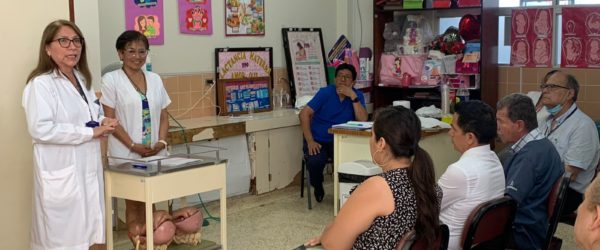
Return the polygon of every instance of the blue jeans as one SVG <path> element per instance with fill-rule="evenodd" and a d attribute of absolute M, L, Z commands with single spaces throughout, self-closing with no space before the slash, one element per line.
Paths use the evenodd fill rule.
<path fill-rule="evenodd" d="M 304 139 L 303 144 L 303 150 L 307 169 L 308 169 L 310 180 L 310 184 L 314 187 L 322 188 L 323 178 L 323 171 L 327 162 L 329 158 L 333 159 L 333 142 L 318 142 L 321 146 L 320 152 L 314 155 L 309 155 L 308 147 L 306 142 Z"/>

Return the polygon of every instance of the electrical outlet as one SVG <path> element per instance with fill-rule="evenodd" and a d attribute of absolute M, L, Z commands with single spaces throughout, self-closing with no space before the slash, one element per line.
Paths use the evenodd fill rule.
<path fill-rule="evenodd" d="M 205 84 L 209 86 L 214 84 L 214 80 L 212 79 L 206 79 L 205 82 Z"/>

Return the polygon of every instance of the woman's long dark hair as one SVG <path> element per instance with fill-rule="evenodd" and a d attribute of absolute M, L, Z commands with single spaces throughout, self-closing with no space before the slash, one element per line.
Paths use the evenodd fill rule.
<path fill-rule="evenodd" d="M 418 238 L 424 238 L 429 242 L 434 242 L 439 225 L 440 205 L 436 193 L 435 173 L 432 160 L 428 153 L 418 146 L 421 136 L 421 124 L 419 118 L 412 111 L 401 106 L 383 108 L 375 114 L 373 129 L 376 141 L 383 137 L 390 148 L 395 158 L 404 157 L 414 157 L 411 165 L 408 169 L 408 174 L 415 192 L 418 215 L 415 230 Z"/>

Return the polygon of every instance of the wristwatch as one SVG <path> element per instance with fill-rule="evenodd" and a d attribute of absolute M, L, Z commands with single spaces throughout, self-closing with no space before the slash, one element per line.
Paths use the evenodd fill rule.
<path fill-rule="evenodd" d="M 358 97 L 354 97 L 356 98 L 352 99 L 353 104 L 354 103 L 358 103 L 359 102 L 359 98 Z"/>

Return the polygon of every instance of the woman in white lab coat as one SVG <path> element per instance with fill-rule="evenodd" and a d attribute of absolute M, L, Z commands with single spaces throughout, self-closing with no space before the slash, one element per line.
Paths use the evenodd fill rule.
<path fill-rule="evenodd" d="M 171 101 L 158 74 L 142 70 L 149 50 L 149 44 L 147 38 L 142 34 L 136 31 L 125 31 L 117 38 L 116 47 L 119 57 L 123 64 L 122 68 L 105 74 L 102 79 L 102 93 L 101 102 L 107 117 L 116 118 L 121 122 L 113 135 L 109 137 L 108 144 L 109 156 L 133 159 L 150 156 L 167 154 L 167 145 L 166 138 L 168 130 L 168 116 L 166 108 Z M 130 200 L 126 200 L 126 221 L 128 225 L 130 238 L 134 238 L 144 233 L 145 212 L 144 203 Z M 171 217 L 166 212 L 158 211 L 154 217 L 154 228 Z"/>
<path fill-rule="evenodd" d="M 101 244 L 105 242 L 104 214 L 103 177 L 100 148 L 100 138 L 112 132 L 117 124 L 116 120 L 102 117 L 97 99 L 91 88 L 91 76 L 86 59 L 86 47 L 82 33 L 75 24 L 64 20 L 57 20 L 49 24 L 44 30 L 40 46 L 38 64 L 28 77 L 22 100 L 22 104 L 25 110 L 29 132 L 33 140 L 33 185 L 33 214 L 31 236 L 31 249 L 86 249 L 95 244 Z"/>

